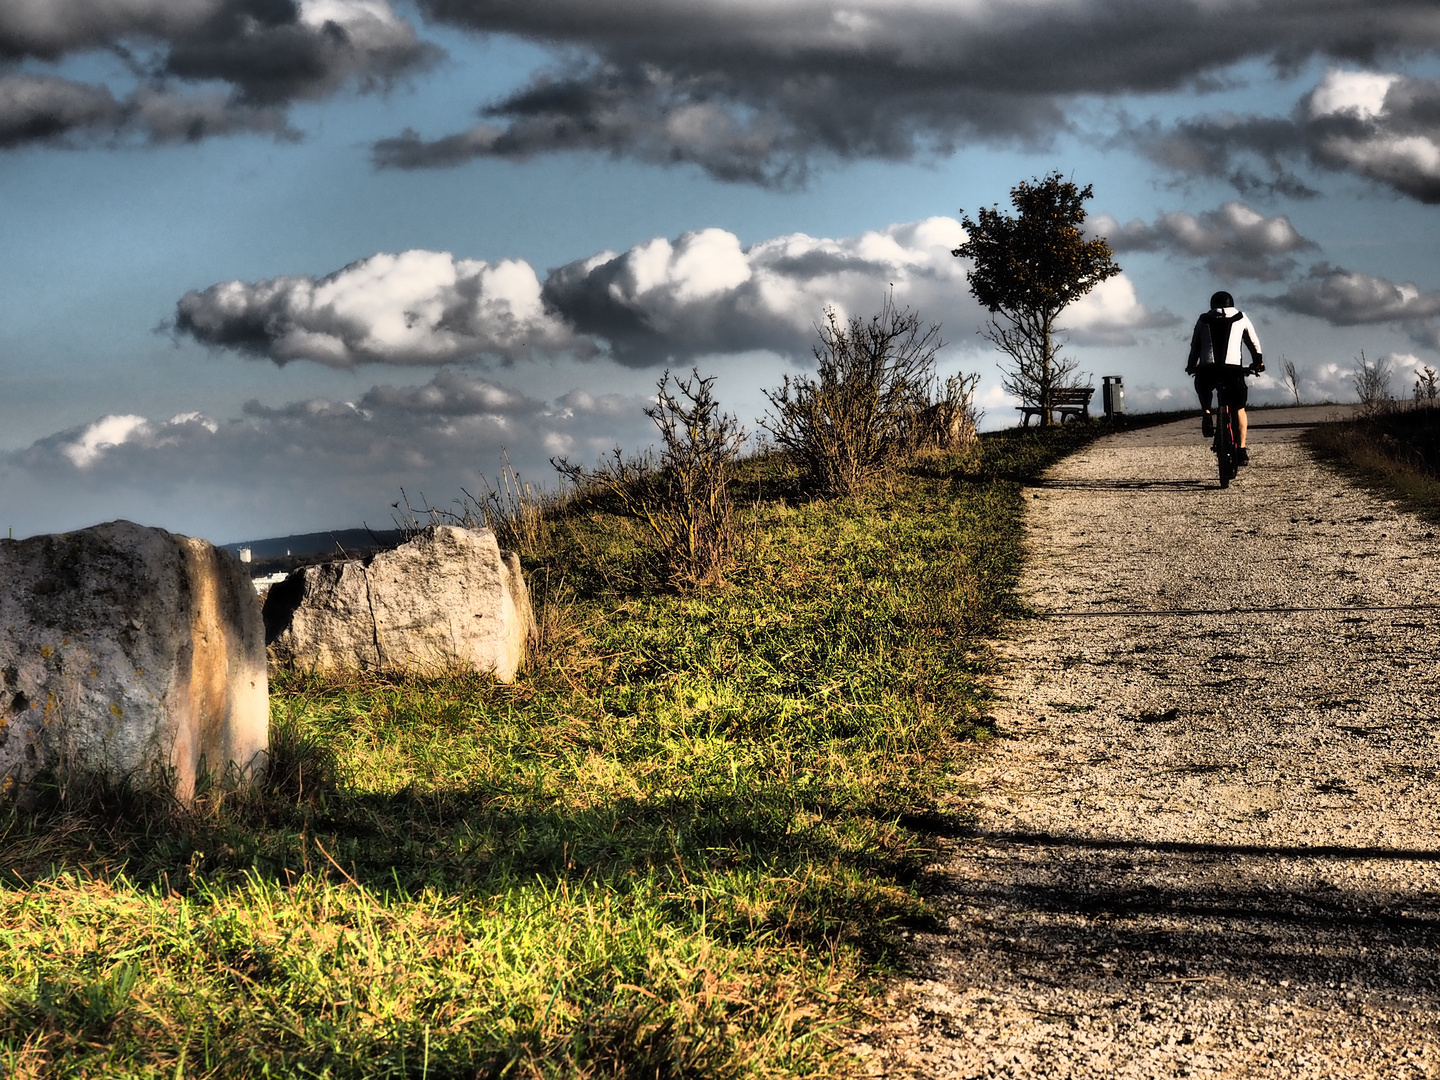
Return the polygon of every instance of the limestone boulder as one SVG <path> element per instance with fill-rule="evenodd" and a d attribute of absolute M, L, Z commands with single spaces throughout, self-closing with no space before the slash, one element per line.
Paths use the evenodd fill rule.
<path fill-rule="evenodd" d="M 261 613 L 254 590 L 236 557 L 206 542 L 121 520 L 70 533 L 0 541 L 0 787 L 23 796 L 38 776 L 76 768 L 119 781 L 169 776 L 180 799 L 190 799 L 202 773 L 241 780 L 263 766 L 268 743 L 268 684 Z"/>
<path fill-rule="evenodd" d="M 502 682 L 511 682 L 524 659 L 526 643 L 534 627 L 534 615 L 517 554 L 501 551 L 492 530 L 433 525 L 403 545 L 370 557 L 303 568 L 270 589 L 263 613 L 272 660 L 278 665 L 326 673 L 354 670 L 421 673 L 464 667 L 492 673 Z"/>

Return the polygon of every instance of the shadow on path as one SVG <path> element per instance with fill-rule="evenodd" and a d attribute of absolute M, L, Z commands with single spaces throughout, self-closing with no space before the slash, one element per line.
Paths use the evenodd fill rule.
<path fill-rule="evenodd" d="M 1091 996 L 1098 990 L 1131 999 L 1159 992 L 1167 981 L 1213 982 L 1208 991 L 1240 999 L 1284 985 L 1287 998 L 1322 992 L 1328 1000 L 1347 989 L 1358 995 L 1421 996 L 1433 1007 L 1440 973 L 1440 897 L 1431 892 L 1361 884 L 1314 865 L 1315 851 L 1245 846 L 1079 842 L 1020 836 L 1018 846 L 991 834 L 983 850 L 957 852 L 954 866 L 969 864 L 973 875 L 953 874 L 944 882 L 943 906 L 957 913 L 937 943 L 946 952 L 991 960 L 975 967 L 992 975 L 986 988 L 991 993 L 1022 994 L 1030 983 Z M 1296 857 L 1290 888 L 1274 888 L 1273 873 L 1251 875 L 1249 860 Z M 1360 848 L 1331 850 L 1318 858 L 1437 859 L 1439 852 L 1406 853 Z"/>

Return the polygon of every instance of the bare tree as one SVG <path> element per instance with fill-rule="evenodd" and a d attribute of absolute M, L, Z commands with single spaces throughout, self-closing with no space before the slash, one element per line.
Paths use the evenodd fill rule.
<path fill-rule="evenodd" d="M 1016 216 L 1004 215 L 996 208 L 978 210 L 978 221 L 962 216 L 968 239 L 951 254 L 973 260 L 968 282 L 973 296 L 992 313 L 991 324 L 983 334 L 1015 362 L 1003 382 L 1006 391 L 1041 407 L 1041 424 L 1051 424 L 1052 391 L 1075 384 L 1076 361 L 1060 356 L 1058 317 L 1066 306 L 1121 271 L 1105 238 L 1085 239 L 1081 228 L 1087 216 L 1083 203 L 1092 197 L 1092 186 L 1080 188 L 1057 172 L 1031 182 L 1020 182 L 1010 193 Z"/>
<path fill-rule="evenodd" d="M 1282 366 L 1284 383 L 1291 393 L 1297 406 L 1301 404 L 1298 373 L 1295 363 L 1282 355 Z"/>

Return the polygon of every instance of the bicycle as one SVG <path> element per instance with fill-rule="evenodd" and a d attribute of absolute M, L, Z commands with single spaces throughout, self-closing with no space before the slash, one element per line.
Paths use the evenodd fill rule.
<path fill-rule="evenodd" d="M 1220 487 L 1225 490 L 1236 476 L 1239 468 L 1239 447 L 1238 418 L 1231 406 L 1227 384 L 1222 380 L 1215 388 L 1217 404 L 1215 415 L 1215 433 L 1212 449 L 1216 456 Z M 1253 365 L 1242 370 L 1246 378 L 1260 373 Z"/>

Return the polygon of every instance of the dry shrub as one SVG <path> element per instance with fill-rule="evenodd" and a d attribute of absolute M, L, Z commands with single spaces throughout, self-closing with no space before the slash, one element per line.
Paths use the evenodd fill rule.
<path fill-rule="evenodd" d="M 974 395 L 980 380 L 979 374 L 966 375 L 961 373 L 950 377 L 942 384 L 937 379 L 931 401 L 919 414 L 915 441 L 917 449 L 934 449 L 942 451 L 964 450 L 978 442 L 978 422 L 980 415 L 974 401 Z"/>
<path fill-rule="evenodd" d="M 818 365 L 817 377 L 786 377 L 779 389 L 765 392 L 775 411 L 761 422 L 777 445 L 800 461 L 819 495 L 850 496 L 924 448 L 956 449 L 974 440 L 976 417 L 972 400 L 979 376 L 956 375 L 940 385 L 935 375 L 935 355 L 942 346 L 938 324 L 924 325 L 915 310 L 897 308 L 888 294 L 880 311 L 867 320 L 857 316 L 842 324 L 833 309 L 826 309 L 825 322 L 816 327 L 821 343 L 813 349 Z"/>
<path fill-rule="evenodd" d="M 592 619 L 583 616 L 574 591 L 564 576 L 554 581 L 547 570 L 532 583 L 536 620 L 531 651 L 535 661 L 529 668 L 534 684 L 552 682 L 579 693 L 589 684 L 588 679 L 592 672 L 604 662 L 592 647 Z"/>
<path fill-rule="evenodd" d="M 1355 361 L 1352 381 L 1360 403 L 1362 415 L 1373 416 L 1387 411 L 1393 403 L 1390 387 L 1392 372 L 1391 364 L 1383 359 L 1368 361 L 1363 351 Z"/>
<path fill-rule="evenodd" d="M 644 411 L 658 427 L 662 443 L 658 458 L 653 453 L 627 459 L 619 447 L 595 469 L 587 469 L 560 457 L 551 462 L 579 493 L 596 489 L 614 496 L 627 514 L 644 523 L 666 564 L 671 581 L 681 585 L 718 584 L 733 561 L 737 542 L 733 508 L 727 485 L 728 472 L 739 453 L 746 434 L 733 415 L 722 413 L 713 393 L 714 377 L 704 378 L 692 369 L 692 379 L 682 381 L 665 370 L 657 385 L 657 403 Z"/>
<path fill-rule="evenodd" d="M 1417 370 L 1413 394 L 1415 402 L 1419 405 L 1429 407 L 1434 407 L 1440 399 L 1440 374 L 1433 368 L 1427 365 Z"/>

